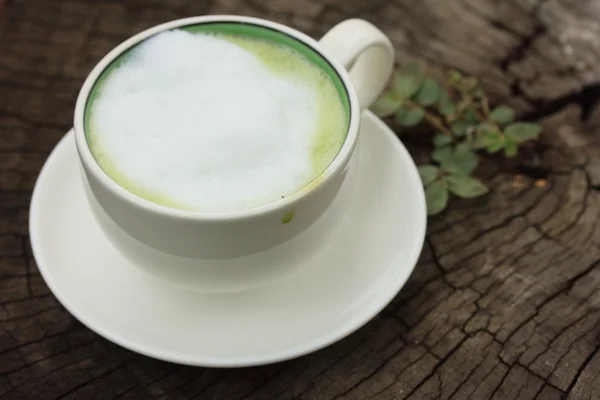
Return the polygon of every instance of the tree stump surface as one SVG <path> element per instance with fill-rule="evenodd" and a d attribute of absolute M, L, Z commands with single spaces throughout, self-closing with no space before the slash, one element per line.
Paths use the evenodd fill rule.
<path fill-rule="evenodd" d="M 600 1 L 596 0 L 371 0 L 163 0 L 0 0 L 0 398 L 13 399 L 318 399 L 391 399 L 600 400 L 600 108 Z M 540 121 L 545 128 L 541 140 L 516 161 L 486 160 L 479 174 L 493 188 L 488 196 L 470 201 L 453 201 L 446 212 L 430 220 L 425 248 L 409 283 L 381 314 L 351 336 L 323 350 L 292 361 L 247 369 L 210 369 L 186 367 L 150 359 L 116 346 L 84 327 L 59 304 L 42 279 L 30 252 L 27 223 L 29 203 L 34 182 L 49 152 L 71 126 L 76 95 L 90 69 L 114 46 L 141 30 L 169 20 L 196 15 L 221 13 L 259 16 L 287 24 L 317 38 L 342 19 L 361 17 L 372 21 L 390 36 L 396 46 L 398 62 L 422 60 L 434 76 L 452 67 L 479 77 L 495 104 L 506 103 L 515 107 L 523 118 Z M 418 135 L 404 135 L 394 127 L 415 158 L 420 161 L 429 141 Z"/>

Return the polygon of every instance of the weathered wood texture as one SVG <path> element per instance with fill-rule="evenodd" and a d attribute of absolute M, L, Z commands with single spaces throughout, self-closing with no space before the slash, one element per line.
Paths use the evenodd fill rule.
<path fill-rule="evenodd" d="M 0 21 L 0 397 L 11 399 L 117 399 L 157 398 L 256 399 L 454 399 L 600 400 L 600 111 L 595 106 L 600 94 L 600 1 L 594 0 L 371 0 L 171 0 L 17 0 L 5 2 Z M 219 370 L 183 367 L 149 359 L 119 348 L 83 327 L 58 304 L 42 280 L 28 247 L 27 215 L 32 186 L 47 154 L 71 125 L 74 102 L 80 85 L 94 64 L 117 43 L 140 30 L 171 19 L 209 13 L 231 13 L 267 17 L 290 25 L 317 37 L 343 18 L 361 16 L 378 24 L 395 42 L 399 61 L 414 59 L 426 61 L 434 75 L 451 66 L 480 77 L 495 102 L 509 102 L 528 118 L 541 120 L 546 128 L 542 140 L 517 162 L 487 161 L 482 174 L 494 186 L 491 194 L 482 200 L 453 202 L 449 211 L 431 221 L 426 245 L 413 277 L 401 293 L 379 317 L 348 338 L 316 354 L 270 366 L 240 370 Z M 415 135 L 402 138 L 418 159 L 426 142 Z M 538 178 L 547 179 L 547 186 L 533 184 Z"/>

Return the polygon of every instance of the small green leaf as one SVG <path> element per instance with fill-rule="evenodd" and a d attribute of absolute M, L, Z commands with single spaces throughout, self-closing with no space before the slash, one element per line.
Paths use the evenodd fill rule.
<path fill-rule="evenodd" d="M 455 135 L 460 137 L 465 135 L 466 134 L 468 129 L 471 125 L 472 124 L 468 121 L 463 119 L 458 119 L 460 120 L 453 121 L 450 126 L 451 126 L 451 130 Z"/>
<path fill-rule="evenodd" d="M 462 74 L 459 71 L 455 70 L 450 70 L 448 73 L 448 80 L 449 84 L 454 85 L 456 85 L 461 82 L 462 78 Z"/>
<path fill-rule="evenodd" d="M 450 136 L 443 134 L 439 133 L 434 136 L 433 141 L 435 147 L 443 147 L 449 145 L 453 140 Z"/>
<path fill-rule="evenodd" d="M 400 108 L 396 113 L 396 121 L 402 126 L 407 127 L 411 127 L 416 125 L 421 122 L 423 118 L 425 113 L 422 108 Z"/>
<path fill-rule="evenodd" d="M 439 168 L 435 166 L 431 165 L 423 165 L 418 167 L 418 171 L 422 181 L 423 185 L 426 186 L 435 181 L 439 175 Z"/>
<path fill-rule="evenodd" d="M 512 138 L 517 143 L 521 143 L 534 138 L 538 137 L 542 129 L 540 125 L 535 123 L 514 123 L 505 128 L 505 132 L 506 136 Z"/>
<path fill-rule="evenodd" d="M 452 156 L 453 152 L 452 148 L 448 146 L 444 146 L 446 147 L 439 147 L 434 149 L 431 154 L 433 160 L 439 163 L 443 163 L 444 161 L 448 159 Z"/>
<path fill-rule="evenodd" d="M 448 199 L 448 191 L 444 184 L 443 185 L 440 181 L 436 181 L 427 187 L 425 191 L 427 210 L 428 215 L 435 215 L 444 210 L 447 205 Z"/>
<path fill-rule="evenodd" d="M 463 119 L 472 125 L 476 125 L 480 122 L 479 121 L 477 113 L 473 108 L 470 108 L 465 111 Z"/>
<path fill-rule="evenodd" d="M 392 92 L 388 92 L 383 95 L 371 106 L 371 110 L 380 117 L 386 117 L 394 114 L 401 106 L 402 102 L 393 96 Z"/>
<path fill-rule="evenodd" d="M 471 198 L 480 196 L 488 192 L 487 188 L 482 182 L 475 178 L 463 175 L 452 175 L 447 178 L 448 186 L 450 192 L 461 198 Z"/>
<path fill-rule="evenodd" d="M 491 111 L 490 116 L 491 120 L 500 124 L 507 124 L 513 122 L 515 118 L 515 112 L 512 108 L 504 106 L 498 106 Z"/>
<path fill-rule="evenodd" d="M 480 134 L 485 135 L 494 134 L 498 134 L 500 133 L 497 127 L 493 125 L 486 122 L 482 122 L 484 123 L 480 123 L 477 127 L 477 133 Z"/>
<path fill-rule="evenodd" d="M 473 144 L 473 148 L 480 149 L 487 148 L 495 144 L 500 144 L 501 148 L 503 147 L 503 142 L 501 134 L 495 126 L 487 123 L 482 123 L 477 126 L 476 134 L 477 134 Z"/>
<path fill-rule="evenodd" d="M 455 113 L 456 109 L 446 90 L 441 89 L 439 95 L 437 106 L 438 110 L 442 115 L 447 117 Z"/>
<path fill-rule="evenodd" d="M 416 99 L 418 103 L 424 106 L 430 106 L 436 103 L 439 97 L 440 92 L 440 88 L 438 84 L 430 78 L 425 78 L 416 96 Z"/>
<path fill-rule="evenodd" d="M 504 148 L 504 152 L 505 156 L 511 158 L 517 155 L 518 149 L 517 143 L 514 139 L 509 136 L 505 136 Z"/>
<path fill-rule="evenodd" d="M 444 160 L 441 164 L 441 168 L 445 171 L 450 173 L 457 174 L 467 175 L 471 173 L 476 166 L 478 162 L 477 156 L 474 152 L 469 149 L 465 149 L 461 147 L 457 147 L 454 151 L 451 156 Z"/>
<path fill-rule="evenodd" d="M 462 141 L 455 146 L 455 152 L 471 152 L 470 146 L 468 142 L 464 141 Z"/>
<path fill-rule="evenodd" d="M 505 147 L 505 144 L 503 139 L 501 139 L 501 140 L 495 143 L 492 143 L 487 146 L 486 151 L 491 154 L 495 153 L 499 151 Z"/>
<path fill-rule="evenodd" d="M 411 63 L 406 68 L 402 69 L 395 79 L 394 84 L 394 92 L 403 98 L 410 98 L 417 92 L 423 80 L 423 72 L 421 66 L 417 63 Z"/>

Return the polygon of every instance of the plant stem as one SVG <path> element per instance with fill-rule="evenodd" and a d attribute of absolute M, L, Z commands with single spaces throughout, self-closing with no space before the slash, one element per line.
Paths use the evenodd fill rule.
<path fill-rule="evenodd" d="M 444 134 L 450 137 L 454 137 L 451 131 L 443 124 L 442 120 L 435 115 L 425 110 L 424 118 L 429 124 L 440 131 Z"/>
<path fill-rule="evenodd" d="M 482 97 L 481 95 L 481 102 L 483 113 L 485 117 L 486 120 L 489 119 L 490 112 L 489 103 L 487 96 L 483 95 Z"/>
<path fill-rule="evenodd" d="M 436 115 L 430 112 L 425 108 L 415 103 L 412 100 L 408 99 L 406 101 L 408 105 L 414 108 L 424 108 L 424 118 L 430 125 L 438 130 L 447 136 L 453 138 L 452 132 L 446 127 L 441 119 Z"/>

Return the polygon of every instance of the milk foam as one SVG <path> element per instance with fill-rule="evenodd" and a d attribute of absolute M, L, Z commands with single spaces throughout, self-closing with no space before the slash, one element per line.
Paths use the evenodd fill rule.
<path fill-rule="evenodd" d="M 334 158 L 345 137 L 345 115 L 335 87 L 326 75 L 296 52 L 282 46 L 244 37 L 225 37 L 181 31 L 169 31 L 150 38 L 131 51 L 123 62 L 105 76 L 91 105 L 88 136 L 93 154 L 106 173 L 127 189 L 154 202 L 186 209 L 208 212 L 220 212 L 244 209 L 268 203 L 296 192 L 316 177 Z M 275 54 L 297 68 L 274 68 L 268 64 Z"/>

